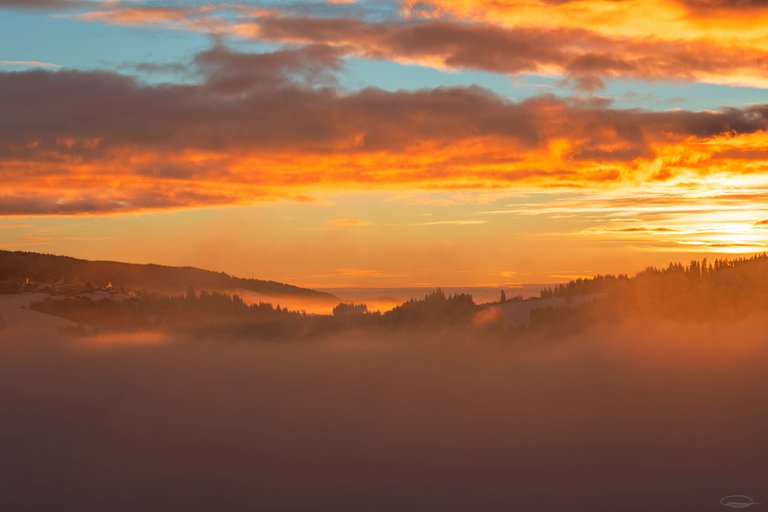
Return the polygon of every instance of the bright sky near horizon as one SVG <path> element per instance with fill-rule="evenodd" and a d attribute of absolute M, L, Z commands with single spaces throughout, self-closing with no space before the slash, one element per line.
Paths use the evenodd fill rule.
<path fill-rule="evenodd" d="M 0 0 L 0 248 L 65 254 L 85 258 L 190 265 L 314 287 L 467 286 L 556 282 L 597 273 L 633 272 L 651 264 L 765 251 L 768 237 L 768 6 L 764 0 L 319 0 L 309 1 Z"/>

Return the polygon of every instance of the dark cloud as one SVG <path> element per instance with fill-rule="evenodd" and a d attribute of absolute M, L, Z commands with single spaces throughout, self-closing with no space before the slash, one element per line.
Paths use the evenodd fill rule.
<path fill-rule="evenodd" d="M 230 94 L 241 94 L 253 88 L 259 89 L 281 87 L 288 83 L 299 83 L 305 85 L 336 85 L 335 73 L 342 69 L 339 50 L 328 46 L 319 45 L 296 49 L 284 49 L 273 53 L 251 54 L 235 52 L 220 43 L 212 48 L 196 55 L 194 62 L 201 74 L 205 77 L 207 86 L 217 93 Z"/>
<path fill-rule="evenodd" d="M 143 4 L 106 7 L 82 14 L 83 19 L 125 25 L 170 24 L 180 29 L 204 31 L 218 35 L 233 33 L 239 37 L 247 35 L 257 40 L 335 46 L 347 54 L 366 58 L 407 61 L 459 69 L 473 69 L 506 74 L 537 73 L 558 73 L 565 77 L 578 89 L 593 90 L 603 87 L 605 79 L 628 78 L 647 80 L 701 80 L 730 83 L 736 76 L 742 83 L 763 86 L 768 53 L 747 38 L 725 42 L 704 32 L 693 32 L 670 38 L 660 34 L 648 34 L 644 37 L 625 35 L 618 28 L 613 35 L 591 29 L 589 23 L 564 24 L 560 21 L 549 24 L 538 18 L 510 27 L 497 25 L 491 17 L 487 23 L 450 16 L 451 6 L 426 1 L 424 13 L 418 3 L 409 2 L 406 11 L 417 14 L 418 21 L 405 21 L 398 15 L 368 16 L 364 13 L 380 12 L 373 4 L 324 6 L 320 11 L 308 4 L 272 4 L 257 14 L 240 5 L 215 3 L 208 6 L 188 7 L 173 5 L 154 6 Z M 686 0 L 695 18 L 697 12 L 710 17 L 714 7 L 727 8 L 735 15 L 743 7 L 764 5 L 760 0 Z M 514 9 L 514 5 L 490 1 L 486 7 L 492 11 Z M 541 2 L 539 9 L 557 9 L 559 5 L 572 2 Z M 222 10 L 237 12 L 236 23 L 220 15 Z M 483 1 L 476 5 L 476 14 L 483 10 Z M 599 16 L 599 7 L 593 3 L 590 8 Z M 677 3 L 664 6 L 679 11 Z"/>
<path fill-rule="evenodd" d="M 0 215 L 73 215 L 128 212 L 139 210 L 170 208 L 182 208 L 192 206 L 216 205 L 235 202 L 239 199 L 234 195 L 227 196 L 191 187 L 169 187 L 165 189 L 146 187 L 133 190 L 111 190 L 97 194 L 90 193 L 72 197 L 63 196 L 54 192 L 43 193 L 11 194 L 0 193 Z"/>
<path fill-rule="evenodd" d="M 371 57 L 394 58 L 421 58 L 438 55 L 448 66 L 460 68 L 464 67 L 496 72 L 515 73 L 534 70 L 541 64 L 563 60 L 564 55 L 559 41 L 551 36 L 557 34 L 570 37 L 571 42 L 591 36 L 588 32 L 579 30 L 554 31 L 546 29 L 528 29 L 512 30 L 486 25 L 468 25 L 456 22 L 437 21 L 414 23 L 368 23 L 361 20 L 275 17 L 265 17 L 256 21 L 256 36 L 270 40 L 311 42 L 329 44 L 344 44 L 347 51 L 365 54 Z"/>
<path fill-rule="evenodd" d="M 531 166 L 498 172 L 493 169 L 545 150 L 554 140 L 568 140 L 567 161 L 574 163 L 611 163 L 631 166 L 634 159 L 656 157 L 656 144 L 675 143 L 688 139 L 752 133 L 768 129 L 768 105 L 711 112 L 616 110 L 603 101 L 583 102 L 544 96 L 513 103 L 478 87 L 389 92 L 372 88 L 350 93 L 331 86 L 334 72 L 340 68 L 337 49 L 321 46 L 285 49 L 269 54 L 243 54 L 219 45 L 196 56 L 194 63 L 203 79 L 199 84 L 146 85 L 128 76 L 108 72 L 44 71 L 0 73 L 0 175 L 5 187 L 0 213 L 62 213 L 234 202 L 239 200 L 232 187 L 241 187 L 251 199 L 276 196 L 269 188 L 327 183 L 398 183 L 430 181 L 447 186 L 458 177 L 477 184 L 491 178 L 510 183 L 533 177 L 555 179 L 562 171 Z M 355 162 L 356 154 L 384 158 L 426 147 L 433 164 L 383 174 Z M 570 182 L 618 180 L 624 175 L 615 169 L 569 170 Z M 481 139 L 488 145 L 468 154 L 448 154 L 456 145 Z M 344 163 L 314 166 L 321 159 L 347 158 Z M 105 190 L 120 190 L 127 196 L 105 197 Z M 273 158 L 243 165 L 239 158 Z M 291 170 L 279 170 L 285 161 L 297 162 Z M 63 200 L 56 195 L 63 185 L 70 190 Z M 88 199 L 97 192 L 99 200 Z"/>
<path fill-rule="evenodd" d="M 64 9 L 98 5 L 96 2 L 84 0 L 0 0 L 0 9 L 6 8 L 15 9 Z"/>
<path fill-rule="evenodd" d="M 507 28 L 485 24 L 469 24 L 456 21 L 439 21 L 369 23 L 361 20 L 268 16 L 254 21 L 254 37 L 268 40 L 337 45 L 344 48 L 346 52 L 372 58 L 419 60 L 429 63 L 439 62 L 448 67 L 459 69 L 474 69 L 497 73 L 515 74 L 540 72 L 546 69 L 557 69 L 572 80 L 578 88 L 590 90 L 602 88 L 604 79 L 614 77 L 646 79 L 690 79 L 700 75 L 710 76 L 737 72 L 754 77 L 760 77 L 768 58 L 764 51 L 733 45 L 725 47 L 712 40 L 672 41 L 611 37 L 576 28 Z"/>
<path fill-rule="evenodd" d="M 682 4 L 683 4 L 694 9 L 741 9 L 764 8 L 768 8 L 768 0 L 680 0 Z"/>
<path fill-rule="evenodd" d="M 374 88 L 346 94 L 330 87 L 309 87 L 317 82 L 332 83 L 332 72 L 340 67 L 335 50 L 325 47 L 281 50 L 271 54 L 243 54 L 219 46 L 198 55 L 194 61 L 206 78 L 200 85 L 144 85 L 127 76 L 107 72 L 35 71 L 0 74 L 0 151 L 7 155 L 44 154 L 44 149 L 62 145 L 67 137 L 76 140 L 67 149 L 86 158 L 112 145 L 136 145 L 144 147 L 231 149 L 242 147 L 284 147 L 299 151 L 336 151 L 335 144 L 359 132 L 366 136 L 354 150 L 400 150 L 412 142 L 428 140 L 447 143 L 474 136 L 500 136 L 532 148 L 552 138 L 570 134 L 575 138 L 606 135 L 636 145 L 643 151 L 645 136 L 689 136 L 706 137 L 719 134 L 756 132 L 768 128 L 768 105 L 712 112 L 617 110 L 606 108 L 601 103 L 580 105 L 546 96 L 513 103 L 477 87 L 388 92 Z"/>

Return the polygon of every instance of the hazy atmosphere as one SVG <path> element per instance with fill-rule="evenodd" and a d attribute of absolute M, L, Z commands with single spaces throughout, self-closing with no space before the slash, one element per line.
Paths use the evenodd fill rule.
<path fill-rule="evenodd" d="M 2 164 L 0 247 L 102 259 L 194 266 L 315 287 L 475 286 L 557 282 L 607 272 L 630 272 L 706 253 L 760 252 L 768 240 L 766 190 L 768 11 L 762 1 L 647 0 L 550 2 L 541 0 L 386 1 L 183 1 L 16 0 L 0 2 L 0 160 Z"/>
<path fill-rule="evenodd" d="M 161 338 L 146 346 L 123 336 L 72 343 L 7 339 L 0 347 L 0 397 L 2 405 L 2 502 L 7 510 L 224 510 L 521 510 L 721 510 L 720 498 L 735 493 L 765 497 L 768 412 L 765 407 L 766 359 L 765 321 L 720 327 L 660 323 L 651 327 L 631 324 L 560 340 L 540 340 L 534 345 L 513 346 L 448 334 L 375 337 L 354 334 L 302 344 L 182 344 L 181 340 Z"/>
<path fill-rule="evenodd" d="M 762 0 L 0 0 L 0 512 L 289 511 L 710 511 L 768 507 L 768 101 L 768 4 Z"/>

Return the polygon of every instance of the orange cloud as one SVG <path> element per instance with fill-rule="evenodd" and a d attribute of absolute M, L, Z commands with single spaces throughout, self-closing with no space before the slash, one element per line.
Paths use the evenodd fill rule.
<path fill-rule="evenodd" d="M 768 30 L 764 22 L 768 17 L 768 6 L 761 0 L 524 0 L 403 0 L 403 15 L 408 18 L 425 19 L 451 18 L 466 21 L 483 21 L 506 27 L 554 26 L 559 27 L 587 27 L 599 34 L 651 40 L 691 40 L 708 39 L 749 42 L 765 49 L 768 44 L 764 37 Z"/>
<path fill-rule="evenodd" d="M 329 227 L 336 229 L 343 229 L 350 228 L 365 227 L 370 225 L 370 223 L 362 220 L 347 218 L 338 218 L 332 220 L 327 223 Z"/>
<path fill-rule="evenodd" d="M 93 10 L 79 15 L 82 19 L 122 25 L 158 24 L 171 28 L 200 31 L 288 43 L 332 45 L 344 54 L 452 69 L 474 69 L 507 74 L 530 73 L 566 77 L 582 89 L 600 88 L 606 78 L 631 78 L 645 80 L 680 80 L 768 87 L 765 71 L 768 60 L 768 10 L 758 0 L 593 0 L 565 1 L 536 0 L 403 1 L 403 18 L 374 23 L 350 17 L 298 17 L 275 10 L 253 8 L 237 4 L 215 4 L 197 7 L 120 6 Z M 223 16 L 223 12 L 234 12 L 236 16 Z"/>
<path fill-rule="evenodd" d="M 242 16 L 269 16 L 275 13 L 272 9 L 252 7 L 244 4 L 235 3 L 202 5 L 197 6 L 149 5 L 138 3 L 131 5 L 108 3 L 101 6 L 89 4 L 92 10 L 77 13 L 76 17 L 82 20 L 100 22 L 115 25 L 139 26 L 146 25 L 157 25 L 173 29 L 180 29 L 214 33 L 225 32 L 231 24 L 222 14 L 228 12 L 235 12 Z"/>
<path fill-rule="evenodd" d="M 647 80 L 694 80 L 719 83 L 738 83 L 764 87 L 768 85 L 764 72 L 768 57 L 768 44 L 750 44 L 741 38 L 723 41 L 703 35 L 699 38 L 678 38 L 667 40 L 654 36 L 632 37 L 619 33 L 601 33 L 580 28 L 587 25 L 569 24 L 565 25 L 551 24 L 530 25 L 526 23 L 507 27 L 491 24 L 465 23 L 453 20 L 432 20 L 416 23 L 368 23 L 360 20 L 342 19 L 294 18 L 269 16 L 238 26 L 238 33 L 258 39 L 306 44 L 327 44 L 336 46 L 351 54 L 376 59 L 386 59 L 452 69 L 473 69 L 506 74 L 534 73 L 569 77 L 580 87 L 588 89 L 600 87 L 605 78 L 633 78 Z"/>
<path fill-rule="evenodd" d="M 393 92 L 371 89 L 346 94 L 328 85 L 339 66 L 337 51 L 325 46 L 248 55 L 218 45 L 195 59 L 204 81 L 195 85 L 143 85 L 128 77 L 108 72 L 38 71 L 0 74 L 0 214 L 69 214 L 128 211 L 224 204 L 240 204 L 279 199 L 308 200 L 317 190 L 347 188 L 501 189 L 514 187 L 619 188 L 650 182 L 676 183 L 702 176 L 751 176 L 768 172 L 768 109 L 766 105 L 710 112 L 620 110 L 544 97 L 513 103 L 477 87 Z"/>

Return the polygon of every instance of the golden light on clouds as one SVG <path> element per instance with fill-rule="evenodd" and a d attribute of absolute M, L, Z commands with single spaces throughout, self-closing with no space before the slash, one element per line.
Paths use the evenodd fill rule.
<path fill-rule="evenodd" d="M 456 140 L 449 145 L 429 141 L 409 143 L 397 151 L 343 151 L 337 147 L 326 153 L 266 152 L 241 150 L 237 153 L 207 150 L 146 151 L 135 147 L 116 148 L 81 157 L 69 149 L 83 146 L 77 142 L 46 154 L 50 161 L 7 161 L 2 165 L 6 181 L 31 197 L 55 197 L 59 206 L 90 198 L 94 203 L 92 212 L 111 211 L 188 207 L 218 204 L 246 204 L 277 199 L 312 200 L 313 193 L 325 189 L 409 188 L 428 189 L 500 189 L 518 187 L 552 189 L 616 190 L 634 194 L 638 185 L 652 191 L 658 185 L 673 194 L 711 194 L 720 191 L 727 195 L 738 189 L 742 195 L 760 191 L 768 165 L 768 159 L 761 158 L 768 146 L 768 135 L 764 132 L 710 137 L 660 141 L 641 148 L 633 140 L 617 139 L 611 128 L 595 126 L 593 132 L 569 139 L 559 135 L 545 143 L 529 148 L 499 136 Z M 54 205 L 38 213 L 57 213 Z"/>
<path fill-rule="evenodd" d="M 595 272 L 595 258 L 632 265 L 644 257 L 764 251 L 768 238 L 768 107 L 760 93 L 768 86 L 768 6 L 758 0 L 483 0 L 376 2 L 212 2 L 189 5 L 143 1 L 87 3 L 54 0 L 37 6 L 50 21 L 141 40 L 143 44 L 119 54 L 109 66 L 74 57 L 59 67 L 19 68 L 18 63 L 60 62 L 55 54 L 8 55 L 0 75 L 0 216 L 34 219 L 34 227 L 0 229 L 0 246 L 17 248 L 86 247 L 95 251 L 104 240 L 142 255 L 146 243 L 137 228 L 124 243 L 119 237 L 129 231 L 73 232 L 61 226 L 70 220 L 80 225 L 107 219 L 116 226 L 168 218 L 170 229 L 217 243 L 187 248 L 192 259 L 216 268 L 227 258 L 208 246 L 233 248 L 241 243 L 244 212 L 282 212 L 256 224 L 247 236 L 266 241 L 258 264 L 283 280 L 308 283 L 491 283 L 495 280 L 546 281 Z M 150 58 L 144 34 L 175 41 Z M 302 257 L 321 245 L 333 248 L 311 263 Z M 192 228 L 205 218 L 224 219 L 198 232 Z M 13 8 L 32 12 L 30 4 L 12 2 Z M 232 256 L 244 268 L 251 255 Z M 563 266 L 564 254 L 579 262 Z M 62 230 L 40 227 L 50 220 Z M 186 229 L 179 219 L 196 218 Z M 176 247 L 167 258 L 181 258 Z"/>
<path fill-rule="evenodd" d="M 554 2 L 542 0 L 499 1 L 495 0 L 471 0 L 449 1 L 434 0 L 425 2 L 405 1 L 402 6 L 403 19 L 375 22 L 352 18 L 297 16 L 290 7 L 264 9 L 235 4 L 213 4 L 194 7 L 174 6 L 118 6 L 102 8 L 78 14 L 80 20 L 129 26 L 160 25 L 169 28 L 287 44 L 330 46 L 346 55 L 452 70 L 472 69 L 514 75 L 525 73 L 567 77 L 582 89 L 601 89 L 606 79 L 675 80 L 766 87 L 765 68 L 768 57 L 768 10 L 759 2 L 733 2 L 726 0 L 710 3 L 693 0 L 632 0 L 614 1 L 594 0 Z"/>
<path fill-rule="evenodd" d="M 631 190 L 602 192 L 570 199 L 551 201 L 540 209 L 519 208 L 486 213 L 491 214 L 524 214 L 568 218 L 584 218 L 586 227 L 576 233 L 559 233 L 563 238 L 576 237 L 632 247 L 636 250 L 655 252 L 683 252 L 718 253 L 735 254 L 761 252 L 768 248 L 768 226 L 765 220 L 768 216 L 768 178 L 758 175 L 733 181 L 726 176 L 713 175 L 701 178 L 694 182 L 672 184 L 658 183 L 646 186 L 641 194 Z"/>
<path fill-rule="evenodd" d="M 614 1 L 584 0 L 555 2 L 540 0 L 404 0 L 404 15 L 411 17 L 441 18 L 447 16 L 490 22 L 510 27 L 542 25 L 579 28 L 587 27 L 592 31 L 607 35 L 641 39 L 704 40 L 717 37 L 748 44 L 764 49 L 768 48 L 768 8 L 759 2 L 741 2 L 717 1 L 712 3 L 681 0 L 630 0 Z"/>

